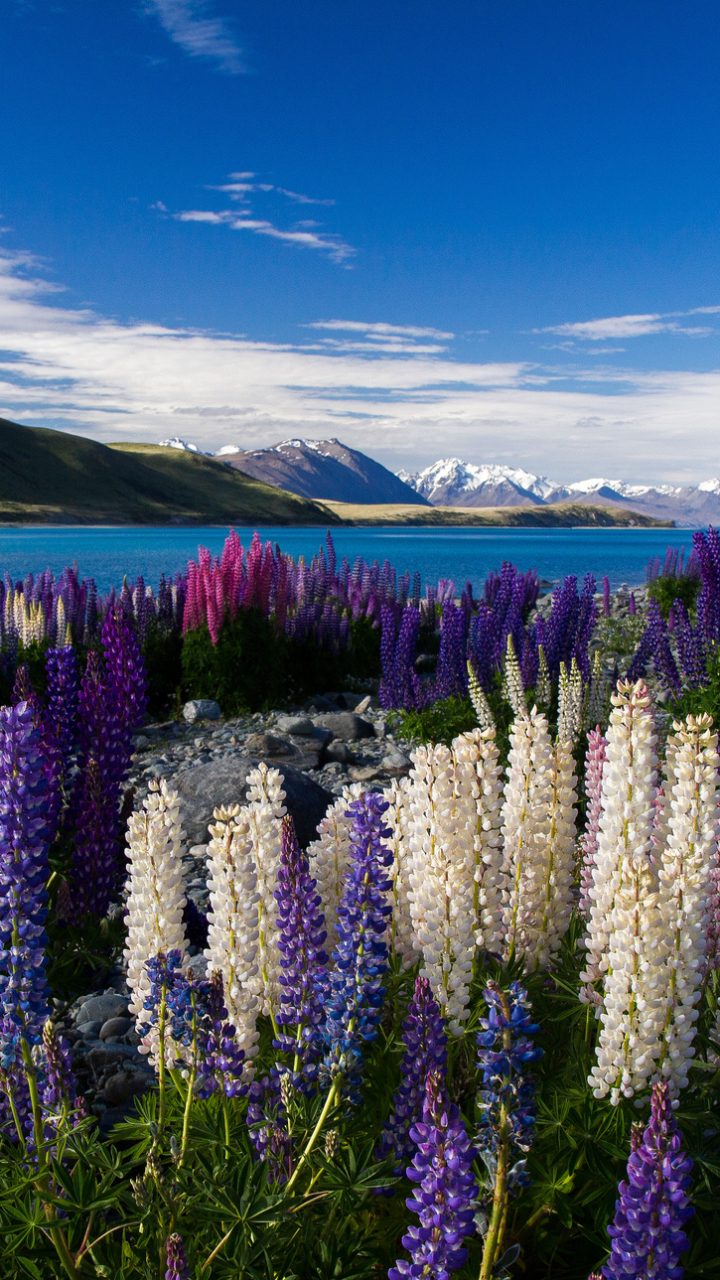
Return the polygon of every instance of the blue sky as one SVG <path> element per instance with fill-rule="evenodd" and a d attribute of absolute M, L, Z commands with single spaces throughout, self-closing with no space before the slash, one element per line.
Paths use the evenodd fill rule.
<path fill-rule="evenodd" d="M 231 443 L 250 448 L 291 436 L 335 435 L 392 466 L 419 467 L 447 455 L 529 468 L 565 481 L 600 474 L 640 480 L 695 481 L 720 472 L 720 9 L 712 2 L 438 0 L 204 0 L 4 0 L 0 65 L 0 415 L 106 439 L 182 436 L 208 449 Z"/>

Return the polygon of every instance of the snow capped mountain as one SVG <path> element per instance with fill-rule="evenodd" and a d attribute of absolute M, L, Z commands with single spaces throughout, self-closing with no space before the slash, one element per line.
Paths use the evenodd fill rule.
<path fill-rule="evenodd" d="M 159 446 L 197 453 L 201 452 L 195 444 L 189 443 L 177 437 L 173 437 L 159 442 Z"/>
<path fill-rule="evenodd" d="M 520 469 L 488 464 L 476 465 L 457 458 L 442 459 L 418 473 L 399 472 L 399 477 L 434 505 L 464 507 L 537 505 L 567 501 L 624 507 L 662 519 L 673 520 L 679 525 L 694 527 L 720 523 L 720 478 L 711 478 L 693 486 L 635 484 L 616 479 L 595 477 L 563 485 Z"/>
<path fill-rule="evenodd" d="M 233 457 L 224 456 L 226 463 L 255 478 L 306 497 L 362 504 L 404 504 L 427 505 L 425 498 L 395 474 L 361 452 L 353 450 L 333 438 L 325 440 L 288 439 L 268 448 L 237 452 Z"/>

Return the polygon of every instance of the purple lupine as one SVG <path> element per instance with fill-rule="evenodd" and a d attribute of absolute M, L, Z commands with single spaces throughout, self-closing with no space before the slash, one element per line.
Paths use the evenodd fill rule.
<path fill-rule="evenodd" d="M 77 731 L 78 674 L 75 652 L 72 646 L 47 650 L 46 659 L 47 689 L 47 719 L 59 748 L 63 764 L 64 773 L 67 778 Z"/>
<path fill-rule="evenodd" d="M 580 882 L 580 911 L 587 916 L 590 909 L 589 891 L 593 881 L 593 870 L 597 853 L 599 828 L 602 811 L 601 796 L 607 743 L 598 726 L 588 732 L 585 762 L 585 790 L 588 801 L 586 828 L 579 841 L 582 854 L 582 864 Z"/>
<path fill-rule="evenodd" d="M 708 678 L 702 648 L 697 635 L 693 630 L 686 606 L 682 600 L 676 598 L 672 607 L 675 623 L 674 631 L 679 659 L 685 675 L 692 685 L 697 686 L 705 684 Z"/>
<path fill-rule="evenodd" d="M 444 699 L 455 696 L 463 697 L 467 691 L 467 654 L 466 621 L 464 612 L 450 601 L 446 601 L 442 608 L 442 621 L 440 643 L 434 692 L 437 699 Z"/>
<path fill-rule="evenodd" d="M 146 712 L 148 696 L 148 680 L 137 636 L 129 619 L 121 610 L 111 609 L 106 614 L 103 625 L 102 640 L 106 669 L 109 682 L 117 692 L 121 710 L 123 727 L 129 735 L 142 724 Z"/>
<path fill-rule="evenodd" d="M 663 1082 L 653 1086 L 650 1120 L 643 1133 L 640 1125 L 633 1126 L 626 1181 L 620 1182 L 614 1222 L 607 1229 L 612 1241 L 610 1257 L 602 1269 L 604 1280 L 681 1280 L 685 1270 L 679 1263 L 680 1256 L 689 1245 L 683 1228 L 694 1212 L 688 1197 L 692 1161 L 682 1150 L 682 1136 L 678 1130 L 668 1095 L 667 1083 Z"/>
<path fill-rule="evenodd" d="M 41 1090 L 41 1100 L 44 1109 L 55 1112 L 66 1106 L 74 1106 L 76 1102 L 76 1083 L 71 1063 L 71 1052 L 69 1044 L 60 1036 L 52 1023 L 48 1020 L 45 1024 L 42 1035 L 43 1053 L 43 1078 Z"/>
<path fill-rule="evenodd" d="M 540 1028 L 532 1022 L 529 1012 L 530 1004 L 526 992 L 518 982 L 513 982 L 506 993 L 490 980 L 483 993 L 488 1007 L 488 1017 L 480 1019 L 481 1031 L 475 1034 L 478 1047 L 477 1061 L 482 1074 L 482 1085 L 478 1095 L 480 1126 L 476 1140 L 481 1149 L 497 1154 L 504 1143 L 522 1153 L 529 1151 L 534 1135 L 534 1104 L 535 1080 L 527 1071 L 527 1065 L 541 1058 L 543 1051 L 530 1040 Z M 526 1180 L 523 1159 L 511 1172 L 515 1185 L 522 1185 Z"/>
<path fill-rule="evenodd" d="M 307 855 L 299 846 L 292 817 L 287 815 L 282 819 L 281 838 L 281 852 L 274 895 L 278 905 L 277 913 L 278 945 L 281 969 L 279 983 L 281 987 L 280 1006 L 276 1014 L 276 1023 L 281 1030 L 275 1043 L 277 1048 L 294 1058 L 293 1072 L 319 1055 L 321 1044 L 321 1026 L 324 1017 L 322 1003 L 327 977 L 326 972 L 327 956 L 323 948 L 326 937 L 325 921 L 315 880 L 311 877 Z"/>
<path fill-rule="evenodd" d="M 636 600 L 634 592 L 631 591 L 629 598 L 629 613 L 632 617 L 636 616 L 637 611 L 637 607 Z"/>
<path fill-rule="evenodd" d="M 166 1248 L 167 1269 L 165 1273 L 165 1280 L 190 1280 L 190 1274 L 182 1238 L 179 1233 L 173 1233 L 167 1237 Z"/>
<path fill-rule="evenodd" d="M 663 618 L 659 602 L 654 597 L 650 597 L 647 605 L 648 631 L 651 640 L 653 660 L 657 674 L 663 678 L 671 692 L 677 696 L 681 689 L 681 680 L 670 645 L 667 629 L 667 624 Z"/>
<path fill-rule="evenodd" d="M 47 785 L 44 807 L 45 824 L 44 837 L 49 846 L 54 841 L 58 830 L 62 800 L 61 790 L 63 767 L 60 751 L 47 719 L 41 700 L 34 690 L 30 678 L 27 663 L 22 663 L 17 666 L 11 700 L 13 706 L 23 702 L 31 709 L 35 726 L 39 734 L 39 749 Z"/>
<path fill-rule="evenodd" d="M 401 1242 L 411 1255 L 411 1261 L 398 1260 L 388 1273 L 388 1280 L 402 1280 L 406 1277 L 426 1277 L 430 1280 L 446 1280 L 449 1273 L 462 1268 L 468 1255 L 461 1242 L 475 1231 L 474 1217 L 477 1188 L 472 1169 L 475 1152 L 470 1143 L 457 1107 L 449 1102 L 442 1073 L 436 1070 L 429 1074 L 426 1084 L 422 1118 L 409 1132 L 417 1151 L 407 1171 L 407 1177 L 417 1185 L 406 1204 L 419 1217 L 419 1226 L 411 1224 Z"/>
<path fill-rule="evenodd" d="M 391 883 L 386 870 L 392 863 L 392 853 L 387 842 L 391 833 L 384 820 L 389 803 L 379 794 L 368 793 L 349 806 L 348 814 L 352 819 L 350 842 L 352 859 L 338 912 L 338 941 L 333 954 L 333 966 L 326 1003 L 326 1045 L 325 1067 L 331 1078 L 341 1075 L 345 1078 L 351 1099 L 357 1098 L 362 1072 L 362 1043 L 376 1038 L 384 995 L 382 981 L 388 965 L 387 918 L 392 912 L 386 896 Z"/>
<path fill-rule="evenodd" d="M 603 578 L 603 612 L 605 617 L 609 617 L 611 610 L 611 603 L 610 584 L 608 576 L 606 574 Z"/>
<path fill-rule="evenodd" d="M 0 1009 L 2 1024 L 0 1053 L 4 1073 L 13 1074 L 13 1062 L 19 1066 L 23 1039 L 29 1046 L 38 1045 L 48 1013 L 48 998 L 45 966 L 48 861 L 45 812 L 47 782 L 43 767 L 40 733 L 35 725 L 32 708 L 22 702 L 14 707 L 0 707 Z"/>
<path fill-rule="evenodd" d="M 402 1038 L 406 1049 L 400 1067 L 401 1083 L 393 1098 L 393 1111 L 385 1126 L 377 1152 L 377 1159 L 392 1157 L 396 1163 L 395 1171 L 398 1176 L 414 1154 L 415 1145 L 410 1137 L 410 1129 L 421 1120 L 425 1098 L 425 1081 L 432 1070 L 444 1071 L 447 1058 L 447 1037 L 443 1019 L 438 1006 L 432 995 L 429 980 L 419 976 L 415 982 L 414 997 L 410 1002 L 407 1015 L 402 1026 Z"/>
<path fill-rule="evenodd" d="M 419 610 L 411 605 L 406 606 L 402 613 L 399 631 L 397 626 L 396 609 L 387 603 L 381 606 L 381 643 L 380 650 L 382 673 L 379 691 L 380 705 L 385 708 L 403 708 L 408 710 L 421 707 L 425 699 L 424 689 L 415 669 L 417 642 L 421 621 Z"/>

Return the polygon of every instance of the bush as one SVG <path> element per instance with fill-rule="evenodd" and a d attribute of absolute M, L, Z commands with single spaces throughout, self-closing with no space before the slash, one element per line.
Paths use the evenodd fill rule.
<path fill-rule="evenodd" d="M 701 582 L 700 578 L 681 576 L 679 577 L 659 577 L 653 580 L 648 586 L 648 595 L 656 599 L 660 605 L 663 616 L 667 619 L 671 607 L 675 599 L 680 599 L 685 605 L 690 615 L 695 613 L 696 601 Z"/>

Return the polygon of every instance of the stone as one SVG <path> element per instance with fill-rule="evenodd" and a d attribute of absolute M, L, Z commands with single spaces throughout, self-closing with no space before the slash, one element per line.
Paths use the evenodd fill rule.
<path fill-rule="evenodd" d="M 305 710 L 310 711 L 322 712 L 329 711 L 331 712 L 337 710 L 336 704 L 328 698 L 321 695 L 314 695 L 305 705 Z"/>
<path fill-rule="evenodd" d="M 129 1098 L 133 1092 L 133 1078 L 124 1072 L 114 1074 L 106 1081 L 103 1091 L 104 1101 L 110 1106 L 122 1106 Z"/>
<path fill-rule="evenodd" d="M 80 1007 L 75 1017 L 76 1026 L 81 1027 L 88 1023 L 99 1021 L 101 1025 L 111 1018 L 118 1017 L 126 1017 L 128 1013 L 128 998 L 113 992 L 108 992 L 102 995 L 88 998 Z"/>
<path fill-rule="evenodd" d="M 98 1019 L 84 1024 L 78 1029 L 77 1034 L 87 1041 L 95 1040 L 99 1037 L 99 1033 L 103 1024 Z"/>
<path fill-rule="evenodd" d="M 230 756 L 221 756 L 209 762 L 188 767 L 175 775 L 174 784 L 180 796 L 182 821 L 189 843 L 198 844 L 207 840 L 207 827 L 212 820 L 214 807 L 245 803 L 247 792 L 247 775 L 260 762 L 245 755 L 235 754 Z M 279 767 L 284 778 L 283 787 L 286 792 L 286 807 L 294 818 L 299 841 L 303 848 L 316 837 L 316 828 L 333 798 L 327 790 L 289 764 L 281 763 Z"/>
<path fill-rule="evenodd" d="M 328 743 L 325 748 L 324 755 L 327 760 L 339 762 L 345 764 L 351 763 L 353 759 L 353 755 L 347 743 L 338 739 L 334 739 Z"/>
<path fill-rule="evenodd" d="M 279 756 L 294 754 L 294 746 L 288 738 L 267 733 L 254 733 L 248 736 L 245 743 L 246 750 L 251 754 L 263 759 Z"/>
<path fill-rule="evenodd" d="M 88 1055 L 91 1065 L 95 1068 L 120 1063 L 127 1057 L 130 1050 L 127 1045 L 107 1045 L 98 1043 L 90 1049 Z"/>
<path fill-rule="evenodd" d="M 293 716 L 279 716 L 277 720 L 277 729 L 281 733 L 293 736 L 306 737 L 312 737 L 314 732 L 315 727 L 311 718 L 305 715 Z"/>
<path fill-rule="evenodd" d="M 370 706 L 372 700 L 371 695 L 366 695 L 354 708 L 354 713 L 360 715 L 367 711 Z"/>
<path fill-rule="evenodd" d="M 390 754 L 382 759 L 381 764 L 383 771 L 393 775 L 401 776 L 409 772 L 411 765 L 411 761 L 404 755 L 398 751 Z"/>
<path fill-rule="evenodd" d="M 134 740 L 134 744 L 135 750 L 142 750 L 148 748 L 151 744 L 151 739 L 142 734 L 138 734 Z"/>
<path fill-rule="evenodd" d="M 353 741 L 374 736 L 373 724 L 354 713 L 341 711 L 317 716 L 315 723 L 319 726 L 330 730 L 334 738 L 347 742 Z"/>
<path fill-rule="evenodd" d="M 129 1031 L 132 1025 L 132 1020 L 128 1017 L 114 1017 L 107 1020 L 101 1027 L 99 1031 L 99 1039 L 103 1041 L 118 1039 Z"/>
<path fill-rule="evenodd" d="M 187 722 L 192 723 L 201 719 L 218 720 L 221 715 L 221 710 L 217 702 L 207 699 L 193 699 L 184 704 L 183 709 L 183 717 Z"/>
<path fill-rule="evenodd" d="M 386 736 L 387 728 L 387 723 L 383 720 L 378 720 L 373 723 L 374 734 L 377 739 L 382 739 Z"/>

